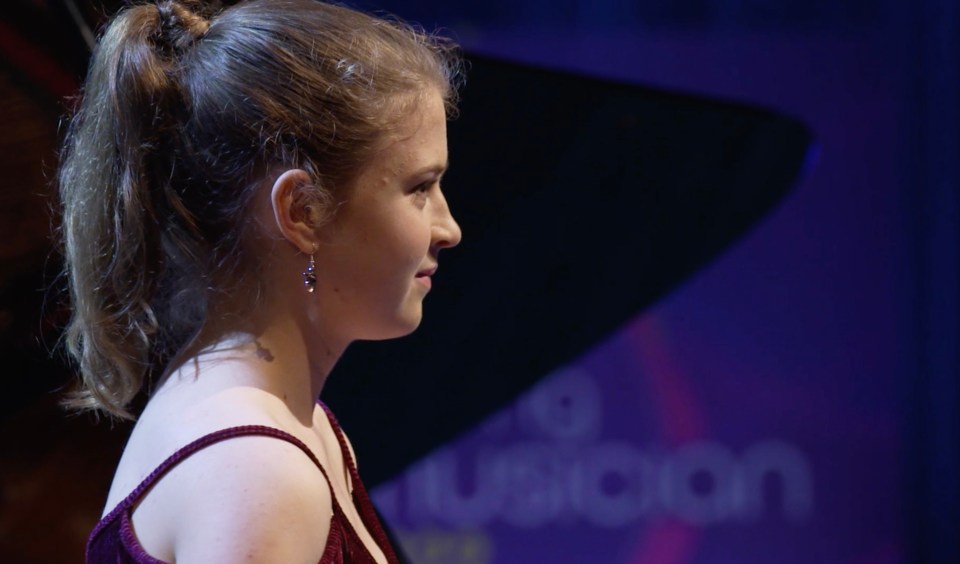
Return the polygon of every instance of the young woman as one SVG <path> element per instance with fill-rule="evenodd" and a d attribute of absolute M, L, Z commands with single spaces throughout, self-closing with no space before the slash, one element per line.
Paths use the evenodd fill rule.
<path fill-rule="evenodd" d="M 350 446 L 332 415 L 317 399 L 335 362 L 352 340 L 396 338 L 417 328 L 441 249 L 456 246 L 461 236 L 439 186 L 447 165 L 446 118 L 454 102 L 458 63 L 450 45 L 405 26 L 313 0 L 252 0 L 222 10 L 204 3 L 181 0 L 134 5 L 117 14 L 101 37 L 64 148 L 60 175 L 64 240 L 73 311 L 66 340 L 84 381 L 72 404 L 127 418 L 147 399 L 117 469 L 104 514 L 88 541 L 87 562 L 392 562 L 396 559 L 360 482 Z"/>

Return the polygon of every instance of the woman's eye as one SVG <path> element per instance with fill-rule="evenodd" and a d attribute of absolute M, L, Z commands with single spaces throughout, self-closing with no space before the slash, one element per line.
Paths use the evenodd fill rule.
<path fill-rule="evenodd" d="M 426 192 L 429 190 L 433 182 L 432 181 L 428 181 L 420 184 L 415 187 L 414 191 L 419 193 Z"/>

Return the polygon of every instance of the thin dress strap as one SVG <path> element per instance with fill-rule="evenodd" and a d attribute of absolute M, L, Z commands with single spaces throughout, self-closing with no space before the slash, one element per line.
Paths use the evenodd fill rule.
<path fill-rule="evenodd" d="M 394 551 L 391 543 L 381 525 L 372 503 L 360 477 L 352 455 L 349 449 L 343 432 L 336 418 L 328 407 L 323 402 L 317 401 L 326 413 L 340 445 L 342 456 L 347 465 L 353 486 L 353 494 L 356 500 L 356 505 L 362 520 L 367 527 L 370 533 L 383 552 L 389 564 L 399 564 L 399 560 Z M 345 523 L 349 526 L 349 522 Z"/>
<path fill-rule="evenodd" d="M 160 479 L 182 461 L 198 451 L 218 442 L 241 436 L 268 436 L 287 441 L 300 448 L 318 468 L 329 483 L 329 478 L 321 463 L 308 446 L 295 436 L 276 428 L 259 425 L 247 425 L 227 428 L 216 431 L 197 439 L 174 452 L 147 476 L 111 513 L 123 508 L 130 508 Z"/>
<path fill-rule="evenodd" d="M 129 494 L 119 504 L 100 520 L 90 535 L 91 540 L 97 538 L 102 530 L 130 509 L 166 474 L 182 461 L 197 452 L 215 443 L 241 436 L 267 436 L 286 441 L 300 448 L 318 468 L 326 480 L 331 493 L 332 508 L 336 518 L 332 519 L 327 545 L 321 562 L 330 561 L 327 553 L 341 545 L 343 532 L 336 524 L 338 520 L 348 524 L 336 498 L 331 480 L 319 460 L 306 444 L 291 434 L 276 428 L 259 425 L 245 425 L 218 430 L 195 440 L 174 452 L 156 468 Z M 132 530 L 125 530 L 126 536 L 130 536 L 127 541 L 132 541 Z M 143 552 L 143 556 L 149 557 L 151 561 L 160 562 Z M 129 523 L 125 523 L 125 529 L 129 529 Z"/>

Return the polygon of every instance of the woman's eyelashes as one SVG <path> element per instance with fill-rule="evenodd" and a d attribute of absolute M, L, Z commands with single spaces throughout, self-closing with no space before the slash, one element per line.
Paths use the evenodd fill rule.
<path fill-rule="evenodd" d="M 429 192 L 439 183 L 435 178 L 418 184 L 411 190 L 411 194 L 413 194 L 415 202 L 420 206 L 424 206 L 429 196 Z"/>
<path fill-rule="evenodd" d="M 414 187 L 413 192 L 418 193 L 425 193 L 430 190 L 430 189 L 436 182 L 436 180 L 430 179 L 419 184 Z"/>

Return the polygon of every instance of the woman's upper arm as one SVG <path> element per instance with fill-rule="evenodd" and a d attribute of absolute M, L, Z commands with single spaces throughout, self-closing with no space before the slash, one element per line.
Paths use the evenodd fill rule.
<path fill-rule="evenodd" d="M 193 468 L 192 479 L 179 490 L 184 494 L 177 505 L 183 509 L 174 527 L 174 551 L 177 563 L 224 562 L 266 563 L 283 562 L 316 564 L 322 556 L 331 524 L 332 510 L 331 491 L 321 472 L 300 449 L 284 441 L 262 437 L 250 437 L 228 441 L 205 449 L 206 456 Z"/>

